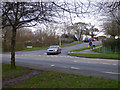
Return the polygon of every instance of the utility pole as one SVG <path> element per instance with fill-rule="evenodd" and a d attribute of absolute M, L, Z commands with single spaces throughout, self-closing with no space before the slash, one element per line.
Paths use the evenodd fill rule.
<path fill-rule="evenodd" d="M 60 33 L 57 33 L 59 37 L 59 45 L 60 47 L 62 43 L 61 42 L 61 37 Z"/>
<path fill-rule="evenodd" d="M 59 44 L 61 47 L 61 36 L 59 36 Z"/>

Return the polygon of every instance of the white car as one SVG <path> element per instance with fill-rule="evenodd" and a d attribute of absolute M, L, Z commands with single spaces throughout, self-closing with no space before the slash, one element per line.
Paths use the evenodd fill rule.
<path fill-rule="evenodd" d="M 50 46 L 47 50 L 47 55 L 52 54 L 57 54 L 61 53 L 61 47 L 58 45 L 54 45 Z"/>

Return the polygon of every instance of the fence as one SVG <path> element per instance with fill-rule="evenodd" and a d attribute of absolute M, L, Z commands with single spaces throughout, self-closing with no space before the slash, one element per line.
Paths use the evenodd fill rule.
<path fill-rule="evenodd" d="M 108 53 L 108 54 L 115 53 L 120 53 L 120 48 L 116 47 L 112 48 L 113 47 L 102 47 L 102 53 L 105 53 L 103 54 Z"/>

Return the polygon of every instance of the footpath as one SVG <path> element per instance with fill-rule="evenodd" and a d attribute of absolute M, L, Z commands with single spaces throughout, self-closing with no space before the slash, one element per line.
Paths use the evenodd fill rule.
<path fill-rule="evenodd" d="M 78 53 L 91 54 L 102 54 L 97 52 L 91 51 L 100 47 L 96 47 L 92 49 L 89 49 L 81 51 L 72 51 L 69 53 Z"/>

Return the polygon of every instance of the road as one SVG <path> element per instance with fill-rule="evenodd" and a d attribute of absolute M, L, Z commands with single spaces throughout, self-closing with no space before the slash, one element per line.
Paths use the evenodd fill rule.
<path fill-rule="evenodd" d="M 72 46 L 66 47 L 62 47 L 62 53 L 60 54 L 57 55 L 59 56 L 68 56 L 68 54 L 67 53 L 72 50 L 83 48 L 88 47 L 88 43 L 81 43 L 83 44 L 79 44 Z M 34 51 L 21 51 L 15 53 L 18 55 L 46 55 L 46 50 L 38 50 Z M 95 42 L 93 42 L 93 44 L 98 45 L 102 42 L 97 41 Z M 9 53 L 8 52 L 8 54 L 9 54 Z"/>
<path fill-rule="evenodd" d="M 88 44 L 87 43 L 83 43 L 83 44 L 72 46 L 71 47 L 73 48 L 68 47 L 64 47 L 64 50 L 62 47 L 62 54 L 56 55 L 51 55 L 41 54 L 39 53 L 40 51 L 45 53 L 44 50 L 33 51 L 21 52 L 17 52 L 16 57 L 16 64 L 19 65 L 40 69 L 47 70 L 51 70 L 61 72 L 76 74 L 88 76 L 94 76 L 108 78 L 118 80 L 118 75 L 120 74 L 118 69 L 120 68 L 118 61 L 118 60 L 101 59 L 89 58 L 85 58 L 70 56 L 68 56 L 66 52 L 71 51 L 69 50 L 77 49 L 78 47 L 82 48 L 87 47 Z M 10 55 L 8 54 L 3 54 L 2 59 L 3 62 L 6 63 L 10 63 Z"/>

